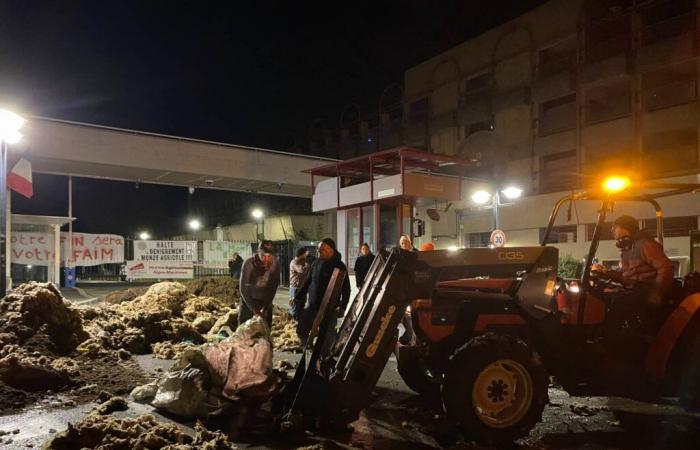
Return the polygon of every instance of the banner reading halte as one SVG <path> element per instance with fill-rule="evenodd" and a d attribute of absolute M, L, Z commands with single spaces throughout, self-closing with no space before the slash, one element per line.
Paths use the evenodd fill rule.
<path fill-rule="evenodd" d="M 118 235 L 106 234 L 73 233 L 72 256 L 76 266 L 93 266 L 102 264 L 119 263 L 124 262 L 124 238 Z M 12 232 L 11 237 L 11 263 L 43 266 L 47 266 L 54 262 L 54 235 L 50 233 L 26 232 Z M 61 262 L 65 264 L 68 250 L 69 233 L 61 232 L 60 239 Z"/>
<path fill-rule="evenodd" d="M 134 261 L 155 262 L 193 262 L 197 261 L 197 241 L 168 241 L 134 240 Z"/>

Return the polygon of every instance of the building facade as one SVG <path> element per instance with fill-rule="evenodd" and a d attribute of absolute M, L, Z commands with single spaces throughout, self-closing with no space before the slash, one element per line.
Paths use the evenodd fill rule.
<path fill-rule="evenodd" d="M 500 210 L 500 225 L 506 232 L 510 244 L 537 244 L 554 201 L 572 190 L 586 188 L 604 173 L 624 171 L 640 179 L 668 179 L 699 182 L 699 146 L 698 64 L 700 15 L 697 0 L 552 0 L 508 23 L 492 29 L 405 71 L 404 87 L 390 86 L 382 95 L 377 112 L 364 117 L 353 111 L 344 116 L 355 119 L 342 122 L 339 137 L 324 135 L 314 145 L 337 146 L 337 155 L 342 158 L 402 145 L 477 161 L 476 167 L 465 175 L 493 180 L 492 191 L 513 183 L 524 189 L 524 197 Z M 470 191 L 477 186 L 466 183 L 461 202 L 452 206 L 453 219 L 428 223 L 425 239 L 432 239 L 441 247 L 449 245 L 484 246 L 493 227 L 491 213 L 469 203 Z M 699 196 L 683 196 L 662 201 L 666 216 L 666 252 L 678 261 L 682 272 L 690 269 L 691 233 L 698 230 Z M 596 213 L 594 205 L 576 205 L 572 219 L 557 224 L 556 243 L 564 253 L 580 259 L 587 247 Z M 644 228 L 653 226 L 654 211 L 621 204 L 613 214 L 634 213 Z M 610 239 L 601 244 L 602 259 L 614 261 L 619 253 Z"/>

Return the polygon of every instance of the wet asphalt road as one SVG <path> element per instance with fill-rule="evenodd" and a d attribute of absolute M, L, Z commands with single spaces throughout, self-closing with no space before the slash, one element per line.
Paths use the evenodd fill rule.
<path fill-rule="evenodd" d="M 596 397 L 571 397 L 561 389 L 550 387 L 550 404 L 545 408 L 543 421 L 535 427 L 528 437 L 506 448 L 519 449 L 578 449 L 582 450 L 625 449 L 700 449 L 700 415 L 690 415 L 671 404 L 658 405 L 640 403 L 618 398 Z M 491 449 L 461 438 L 442 415 L 439 405 L 427 404 L 407 388 L 397 373 L 393 357 L 387 365 L 373 395 L 373 403 L 350 428 L 347 432 L 331 434 L 297 434 L 281 436 L 277 433 L 243 437 L 236 440 L 239 447 L 249 449 L 289 449 L 321 443 L 327 448 L 404 449 Z M 64 430 L 68 423 L 80 420 L 94 405 L 80 405 L 70 408 L 58 408 L 50 402 L 58 403 L 59 398 L 54 398 L 14 415 L 0 416 L 0 432 L 19 430 L 17 434 L 0 436 L 0 449 L 37 448 L 55 432 Z M 137 357 L 144 370 L 155 374 L 157 369 L 165 370 L 173 362 L 154 359 L 147 355 Z M 165 421 L 172 420 L 154 412 L 152 407 L 131 402 L 129 411 L 116 414 L 132 416 L 150 413 Z M 67 298 L 75 299 L 98 297 L 116 288 L 85 288 L 86 297 L 81 293 L 68 292 Z M 274 358 L 297 362 L 299 355 L 278 351 Z M 274 302 L 282 307 L 286 301 L 286 293 L 281 290 Z M 180 424 L 185 430 L 191 430 L 188 424 Z"/>

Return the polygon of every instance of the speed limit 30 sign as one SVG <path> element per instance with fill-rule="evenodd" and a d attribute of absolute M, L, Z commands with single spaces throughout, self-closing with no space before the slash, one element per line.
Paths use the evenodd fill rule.
<path fill-rule="evenodd" d="M 506 237 L 505 232 L 499 229 L 495 229 L 491 234 L 490 239 L 491 246 L 492 245 L 495 247 L 502 247 L 505 245 L 506 241 Z"/>

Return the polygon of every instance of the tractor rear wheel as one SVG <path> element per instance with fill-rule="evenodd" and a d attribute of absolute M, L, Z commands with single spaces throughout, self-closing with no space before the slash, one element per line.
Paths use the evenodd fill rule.
<path fill-rule="evenodd" d="M 538 356 L 521 340 L 511 336 L 488 333 L 473 338 L 454 353 L 442 387 L 442 402 L 448 417 L 455 423 L 466 438 L 492 444 L 510 443 L 526 435 L 541 420 L 544 407 L 548 402 L 548 392 L 549 378 Z"/>
<path fill-rule="evenodd" d="M 428 399 L 440 399 L 440 381 L 436 380 L 431 373 L 425 360 L 415 352 L 410 351 L 398 341 L 395 350 L 395 354 L 397 361 L 397 370 L 402 379 L 411 390 Z"/>
<path fill-rule="evenodd" d="M 679 402 L 685 408 L 692 411 L 700 411 L 700 332 L 696 332 L 694 337 L 690 342 L 689 350 L 688 350 L 685 362 L 682 366 L 682 371 L 680 377 Z"/>

